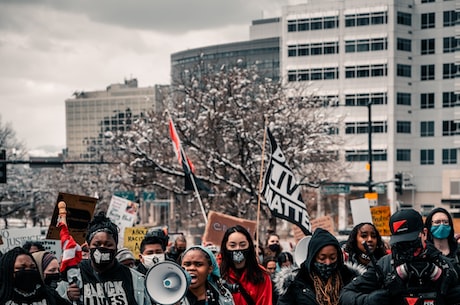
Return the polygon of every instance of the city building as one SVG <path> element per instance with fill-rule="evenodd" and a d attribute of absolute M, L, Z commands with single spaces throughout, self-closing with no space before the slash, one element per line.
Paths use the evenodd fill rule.
<path fill-rule="evenodd" d="M 67 149 L 66 158 L 70 160 L 98 161 L 101 159 L 102 153 L 107 147 L 106 138 L 108 137 L 107 132 L 129 130 L 131 124 L 138 118 L 142 117 L 150 110 L 161 111 L 161 104 L 162 97 L 167 95 L 169 86 L 163 86 L 157 85 L 150 87 L 139 88 L 137 79 L 125 80 L 123 84 L 111 84 L 105 90 L 97 91 L 89 91 L 75 92 L 74 97 L 66 100 L 66 137 Z"/>
<path fill-rule="evenodd" d="M 250 63 L 261 62 L 262 55 L 270 54 L 274 80 L 278 77 L 288 86 L 297 87 L 302 86 L 331 103 L 336 113 L 344 118 L 343 126 L 338 130 L 338 135 L 344 138 L 345 143 L 340 152 L 341 159 L 351 165 L 346 177 L 341 177 L 339 182 L 371 182 L 373 192 L 378 192 L 378 204 L 389 204 L 394 212 L 396 208 L 411 206 L 425 214 L 435 206 L 442 206 L 450 210 L 454 216 L 460 217 L 460 169 L 458 156 L 460 149 L 460 97 L 458 79 L 460 72 L 456 54 L 459 48 L 459 39 L 454 30 L 460 17 L 455 1 L 437 0 L 308 0 L 303 4 L 284 6 L 281 17 L 253 21 L 250 30 L 250 41 L 203 47 L 175 53 L 171 57 L 171 74 L 173 80 L 200 63 L 204 59 L 212 59 L 215 63 L 226 64 L 242 57 Z M 395 176 L 402 173 L 403 180 L 402 195 L 395 192 Z M 372 162 L 369 162 L 369 147 L 372 153 Z M 279 54 L 275 54 L 277 41 L 279 45 Z M 279 59 L 279 69 L 276 63 Z"/>

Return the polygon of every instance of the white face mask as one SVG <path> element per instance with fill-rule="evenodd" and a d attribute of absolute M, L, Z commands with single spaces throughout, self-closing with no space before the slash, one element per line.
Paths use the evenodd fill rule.
<path fill-rule="evenodd" d="M 165 260 L 165 254 L 151 254 L 149 255 L 144 255 L 142 256 L 143 260 L 143 265 L 148 269 L 154 266 L 156 263 L 161 262 Z"/>

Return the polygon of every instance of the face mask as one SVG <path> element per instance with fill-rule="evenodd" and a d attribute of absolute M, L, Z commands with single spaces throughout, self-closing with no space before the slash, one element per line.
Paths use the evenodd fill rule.
<path fill-rule="evenodd" d="M 237 264 L 238 264 L 245 260 L 249 252 L 249 249 L 245 249 L 243 250 L 239 250 L 229 251 L 232 257 L 233 262 Z"/>
<path fill-rule="evenodd" d="M 433 225 L 430 230 L 434 238 L 441 239 L 445 239 L 449 236 L 451 229 L 450 225 L 441 224 L 439 225 Z"/>
<path fill-rule="evenodd" d="M 91 248 L 90 251 L 90 258 L 93 263 L 98 267 L 100 268 L 104 268 L 111 264 L 114 260 L 116 255 L 115 250 L 99 247 L 95 248 Z"/>
<path fill-rule="evenodd" d="M 14 281 L 13 285 L 18 293 L 24 296 L 29 296 L 33 294 L 42 286 L 42 282 L 40 274 L 38 270 L 19 270 L 14 273 Z"/>
<path fill-rule="evenodd" d="M 45 276 L 44 281 L 46 285 L 50 286 L 50 287 L 55 289 L 57 286 L 57 284 L 60 280 L 60 273 L 48 273 L 50 274 L 45 274 Z"/>
<path fill-rule="evenodd" d="M 276 244 L 271 244 L 270 246 L 269 244 L 269 249 L 273 252 L 278 252 L 280 249 L 280 245 Z"/>
<path fill-rule="evenodd" d="M 143 265 L 148 269 L 149 269 L 155 265 L 156 263 L 161 262 L 165 260 L 165 254 L 151 254 L 149 255 L 144 255 L 142 256 L 144 261 L 143 260 Z"/>
<path fill-rule="evenodd" d="M 332 263 L 330 264 L 326 264 L 318 262 L 314 262 L 314 268 L 315 268 L 317 272 L 323 280 L 327 280 L 337 268 L 337 262 Z"/>

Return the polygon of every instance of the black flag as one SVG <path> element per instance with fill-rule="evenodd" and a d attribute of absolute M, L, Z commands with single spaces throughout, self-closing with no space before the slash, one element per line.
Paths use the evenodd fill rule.
<path fill-rule="evenodd" d="M 266 170 L 264 178 L 262 194 L 267 202 L 269 208 L 274 216 L 280 218 L 284 219 L 298 226 L 302 230 L 305 235 L 311 235 L 311 227 L 308 213 L 300 193 L 300 186 L 297 182 L 292 171 L 288 166 L 284 155 L 267 127 L 267 134 L 270 141 L 271 149 L 270 161 Z"/>

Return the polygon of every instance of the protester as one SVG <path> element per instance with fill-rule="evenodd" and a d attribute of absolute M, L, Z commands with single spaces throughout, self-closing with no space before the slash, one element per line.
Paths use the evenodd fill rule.
<path fill-rule="evenodd" d="M 192 246 L 184 252 L 181 261 L 181 265 L 191 277 L 191 283 L 188 289 L 185 297 L 180 303 L 184 305 L 198 304 L 215 305 L 234 305 L 232 294 L 228 289 L 224 287 L 220 279 L 220 273 L 218 265 L 214 255 L 208 248 L 200 246 Z"/>
<path fill-rule="evenodd" d="M 23 248 L 30 253 L 33 253 L 39 251 L 45 251 L 45 249 L 41 242 L 35 241 L 26 241 L 28 242 L 24 243 Z"/>
<path fill-rule="evenodd" d="M 44 283 L 54 289 L 57 287 L 58 282 L 60 282 L 61 278 L 59 270 L 59 264 L 58 260 L 55 255 L 49 252 L 45 251 L 39 251 L 37 252 L 31 253 L 37 265 L 37 268 Z"/>
<path fill-rule="evenodd" d="M 441 253 L 449 258 L 453 259 L 458 264 L 460 257 L 460 248 L 454 236 L 454 230 L 453 221 L 452 217 L 448 211 L 443 208 L 434 208 L 429 214 L 425 220 L 425 226 L 427 229 L 427 241 L 431 242 Z"/>
<path fill-rule="evenodd" d="M 0 304 L 11 305 L 69 305 L 68 301 L 60 297 L 56 291 L 44 283 L 41 277 L 35 261 L 31 254 L 22 247 L 16 247 L 5 253 L 0 261 Z"/>
<path fill-rule="evenodd" d="M 176 262 L 179 262 L 180 255 L 184 252 L 187 247 L 187 242 L 185 236 L 181 234 L 176 237 L 174 241 L 174 245 L 169 248 L 166 254 L 170 260 L 172 260 Z"/>
<path fill-rule="evenodd" d="M 124 305 L 147 305 L 151 304 L 150 299 L 145 288 L 145 281 L 144 276 L 133 269 L 120 264 L 115 258 L 118 240 L 118 227 L 108 219 L 102 211 L 90 222 L 86 237 L 90 253 L 90 259 L 81 261 L 79 265 L 83 287 L 81 292 L 77 284 L 73 283 L 67 289 L 65 294 L 70 300 L 75 301 L 79 300 L 81 295 L 83 300 L 83 305 L 123 304 Z"/>
<path fill-rule="evenodd" d="M 120 263 L 130 268 L 134 268 L 136 267 L 135 263 L 136 263 L 134 255 L 128 248 L 122 248 L 117 251 L 116 258 L 118 261 Z"/>
<path fill-rule="evenodd" d="M 371 261 L 370 255 L 373 255 L 376 261 L 385 255 L 386 255 L 385 245 L 376 227 L 371 223 L 364 222 L 355 226 L 352 230 L 344 247 L 344 260 L 349 262 L 367 267 Z M 364 244 L 366 244 L 370 251 L 370 253 L 367 252 Z"/>
<path fill-rule="evenodd" d="M 267 257 L 265 257 L 262 264 L 268 272 L 271 278 L 273 278 L 277 268 L 277 260 L 275 257 L 271 256 Z"/>
<path fill-rule="evenodd" d="M 258 263 L 254 247 L 254 243 L 249 232 L 243 227 L 238 225 L 233 227 L 228 228 L 225 233 L 222 240 L 221 247 L 222 261 L 220 265 L 220 270 L 222 275 L 222 279 L 235 288 L 235 283 L 238 289 L 231 289 L 234 300 L 236 305 L 272 305 L 272 286 L 270 278 L 268 274 Z"/>
<path fill-rule="evenodd" d="M 276 286 L 279 297 L 277 304 L 282 305 L 288 304 L 299 305 L 313 304 L 324 305 L 335 305 L 339 304 L 339 296 L 342 288 L 359 274 L 359 270 L 350 267 L 344 264 L 342 252 L 338 240 L 331 234 L 327 231 L 321 228 L 317 228 L 314 233 L 309 242 L 308 247 L 307 257 L 300 267 L 293 270 L 289 268 L 283 269 L 276 278 Z"/>
<path fill-rule="evenodd" d="M 282 252 L 278 255 L 277 262 L 279 268 L 283 268 L 288 267 L 295 265 L 294 260 L 294 259 L 291 253 L 287 252 Z"/>
<path fill-rule="evenodd" d="M 157 231 L 156 229 L 146 233 L 146 234 L 141 242 L 139 258 L 140 262 L 135 270 L 145 275 L 149 269 L 155 265 L 158 262 L 164 261 L 166 258 L 165 252 L 169 237 L 167 235 L 164 231 L 159 229 Z"/>
<path fill-rule="evenodd" d="M 411 304 L 460 304 L 460 290 L 457 273 L 450 262 L 437 250 L 433 247 L 428 247 L 425 241 L 427 230 L 423 225 L 422 215 L 412 209 L 406 209 L 395 212 L 390 218 L 390 230 L 392 234 L 390 241 L 392 252 L 379 260 L 376 266 L 370 266 L 365 273 L 343 288 L 340 300 L 342 304 L 353 305 L 377 305 L 390 304 L 394 305 Z"/>
<path fill-rule="evenodd" d="M 279 235 L 273 232 L 271 233 L 269 233 L 269 234 L 266 241 L 264 249 L 264 254 L 263 252 L 264 257 L 272 256 L 276 258 L 277 258 L 280 253 L 282 252 L 282 248 L 280 244 L 280 239 Z"/>

